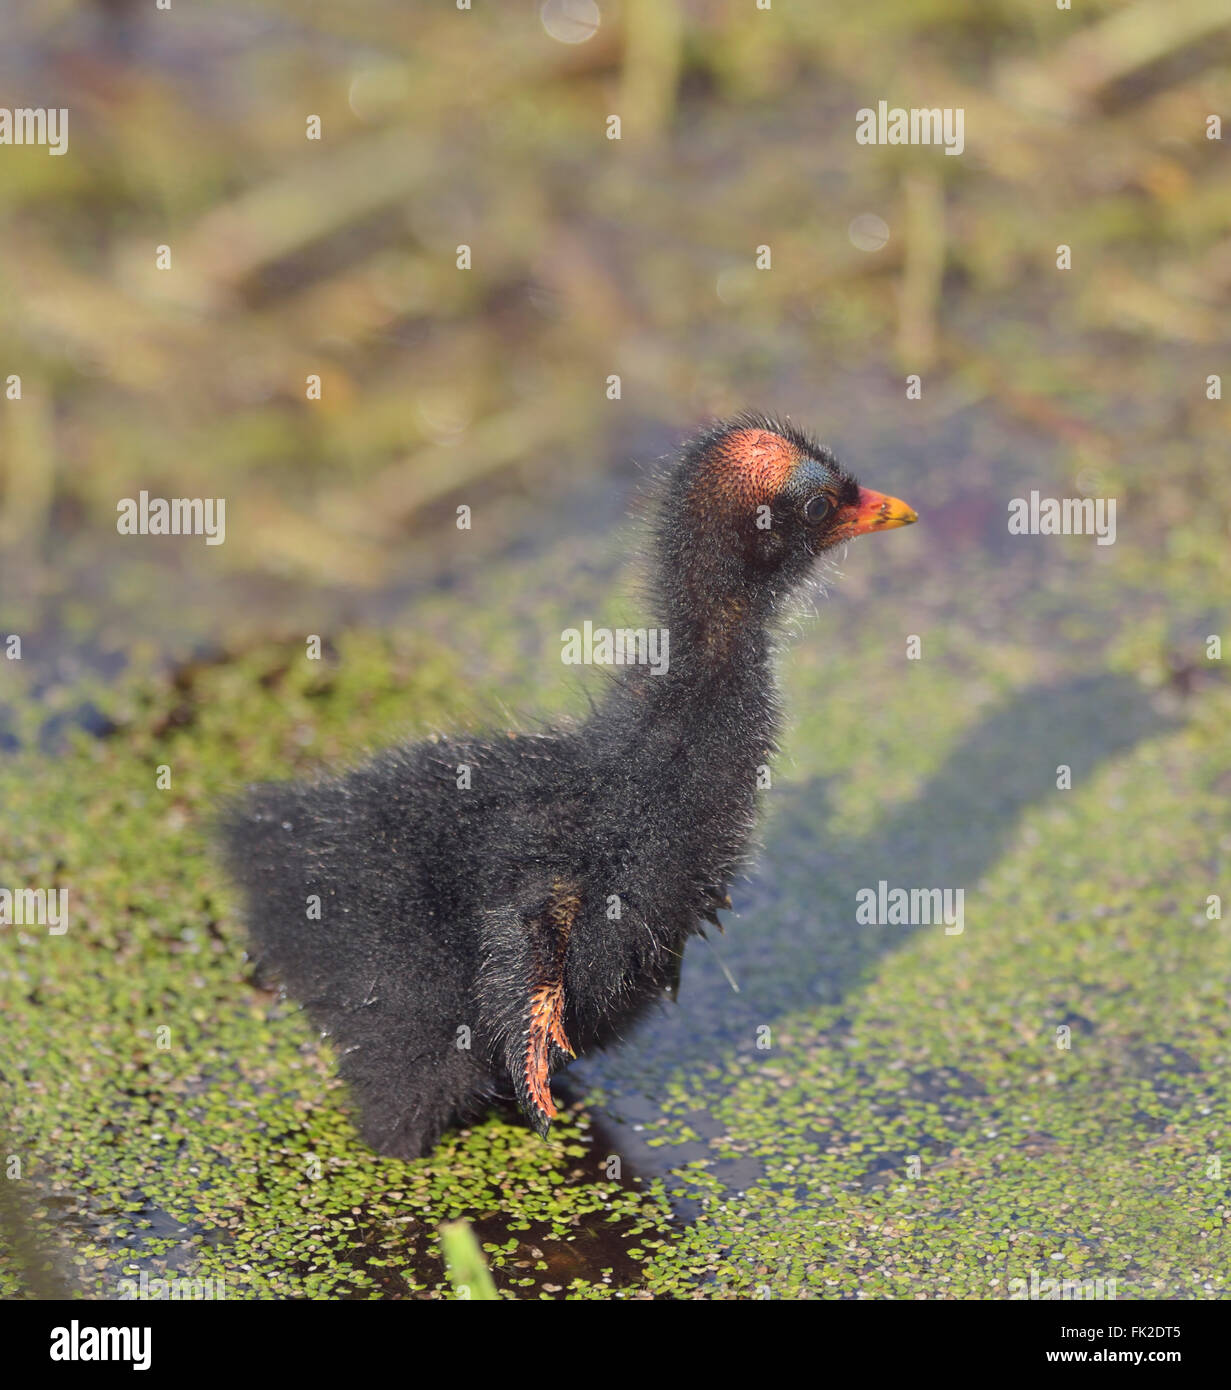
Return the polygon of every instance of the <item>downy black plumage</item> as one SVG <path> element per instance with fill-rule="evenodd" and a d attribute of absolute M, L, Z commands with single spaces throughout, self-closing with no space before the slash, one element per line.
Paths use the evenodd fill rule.
<path fill-rule="evenodd" d="M 545 1136 L 554 1115 L 549 1076 L 570 1057 L 616 1041 L 656 998 L 675 991 L 685 942 L 728 901 L 727 885 L 746 859 L 757 811 L 758 772 L 774 754 L 778 715 L 770 648 L 785 599 L 805 581 L 816 555 L 851 536 L 915 521 L 909 506 L 859 487 L 828 450 L 787 424 L 747 414 L 707 429 L 688 443 L 662 486 L 652 536 L 652 588 L 656 622 L 669 633 L 669 668 L 621 667 L 589 719 L 539 733 L 444 737 L 388 750 L 350 773 L 313 784 L 253 786 L 224 818 L 225 857 L 244 894 L 253 953 L 333 1039 L 359 1108 L 362 1135 L 375 1149 L 401 1157 L 425 1154 L 448 1126 L 474 1118 L 498 1095 L 514 1095 L 536 1131 Z"/>

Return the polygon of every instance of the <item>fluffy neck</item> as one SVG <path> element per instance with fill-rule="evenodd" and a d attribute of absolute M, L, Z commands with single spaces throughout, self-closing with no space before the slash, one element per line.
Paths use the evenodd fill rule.
<path fill-rule="evenodd" d="M 667 634 L 667 669 L 656 675 L 644 666 L 624 668 L 610 690 L 604 714 L 621 731 L 625 751 L 636 749 L 649 758 L 708 762 L 708 775 L 719 779 L 732 764 L 746 772 L 748 757 L 761 762 L 775 746 L 778 724 L 778 700 L 772 654 L 772 617 L 746 596 L 734 592 L 700 603 L 679 589 L 665 595 L 659 606 L 658 626 Z"/>
<path fill-rule="evenodd" d="M 772 659 L 772 638 L 781 597 L 777 583 L 749 567 L 748 542 L 735 516 L 724 505 L 705 509 L 697 506 L 694 467 L 688 462 L 664 480 L 654 530 L 649 592 L 653 623 L 668 635 L 669 662 L 662 674 L 653 674 L 643 666 L 623 668 L 611 687 L 599 722 L 610 737 L 605 746 L 614 755 L 657 767 L 661 775 L 687 768 L 691 777 L 746 786 L 776 747 L 779 709 Z"/>

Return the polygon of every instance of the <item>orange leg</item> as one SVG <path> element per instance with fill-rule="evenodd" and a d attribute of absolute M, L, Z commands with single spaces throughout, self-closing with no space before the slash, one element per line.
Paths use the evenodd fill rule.
<path fill-rule="evenodd" d="M 580 905 L 580 899 L 562 883 L 554 884 L 556 894 L 537 926 L 542 936 L 542 947 L 535 981 L 532 985 L 525 1035 L 524 1071 L 519 1088 L 519 1098 L 535 1129 L 544 1137 L 557 1113 L 551 1094 L 549 1082 L 553 1045 L 566 1057 L 576 1056 L 564 1030 L 564 964 L 569 934 Z"/>

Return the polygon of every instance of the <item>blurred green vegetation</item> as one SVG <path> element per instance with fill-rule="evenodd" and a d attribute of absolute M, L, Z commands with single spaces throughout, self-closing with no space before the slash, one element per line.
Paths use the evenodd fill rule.
<path fill-rule="evenodd" d="M 4 539 L 22 555 L 5 573 L 19 595 L 56 588 L 39 565 L 61 569 L 77 535 L 113 525 L 116 499 L 136 492 L 228 498 L 228 538 L 208 566 L 365 587 L 391 581 L 431 502 L 493 486 L 534 489 L 622 454 L 633 419 L 677 427 L 748 404 L 789 407 L 823 430 L 825 384 L 837 367 L 927 372 L 927 384 L 980 394 L 1060 440 L 1107 452 L 1116 431 L 1106 389 L 1132 397 L 1135 353 L 1191 350 L 1191 374 L 1169 411 L 1225 449 L 1228 416 L 1204 407 L 1204 374 L 1222 368 L 1231 278 L 1231 186 L 1222 143 L 1206 140 L 1206 116 L 1228 109 L 1228 21 L 1222 0 L 1083 4 L 1075 15 L 1023 0 L 886 1 L 857 6 L 648 3 L 609 4 L 588 43 L 556 42 L 530 5 L 378 3 L 336 7 L 192 5 L 159 14 L 148 6 L 20 3 L 6 60 L 12 99 L 70 106 L 70 154 L 7 148 L 0 197 L 0 285 L 7 372 L 21 372 L 24 400 L 3 419 Z M 856 145 L 854 110 L 884 98 L 892 104 L 965 108 L 966 152 Z M 868 210 L 887 221 L 889 242 L 874 253 L 853 246 L 847 225 Z M 1177 489 L 1168 521 L 1202 525 L 1201 501 Z M 1057 243 L 1074 246 L 1075 269 L 1053 269 Z M 623 139 L 606 139 L 608 115 L 622 115 Z M 606 400 L 608 375 L 622 377 L 622 401 Z M 760 245 L 772 248 L 772 271 L 753 268 Z M 155 269 L 157 246 L 171 247 L 171 270 Z M 322 377 L 321 400 L 305 398 L 310 374 Z M 456 269 L 460 244 L 471 246 L 472 270 Z"/>
<path fill-rule="evenodd" d="M 444 1224 L 440 1230 L 441 1243 L 451 1282 L 458 1297 L 473 1301 L 491 1301 L 499 1298 L 471 1224 L 465 1220 Z"/>

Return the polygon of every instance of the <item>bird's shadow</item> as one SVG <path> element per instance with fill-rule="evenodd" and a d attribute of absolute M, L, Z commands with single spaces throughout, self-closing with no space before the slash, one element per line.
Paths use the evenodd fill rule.
<path fill-rule="evenodd" d="M 1105 762 L 1178 721 L 1158 709 L 1154 698 L 1133 679 L 1107 672 L 1057 685 L 1030 687 L 991 711 L 953 749 L 915 796 L 895 809 L 866 836 L 844 836 L 831 832 L 831 780 L 818 778 L 774 792 L 761 860 L 750 881 L 732 888 L 736 916 L 710 952 L 702 942 L 692 943 L 685 958 L 679 1005 L 665 1005 L 617 1053 L 580 1064 L 576 1080 L 655 1090 L 654 1078 L 691 1061 L 712 1061 L 725 1050 L 755 1047 L 756 1029 L 807 1005 L 839 1003 L 870 974 L 881 956 L 901 946 L 916 931 L 944 931 L 944 925 L 864 925 L 857 920 L 858 894 L 885 881 L 889 888 L 965 890 L 964 931 L 981 931 L 979 883 L 998 860 L 1028 808 L 1071 793 L 1058 787 L 1061 766 L 1070 767 L 1072 788 L 1085 786 Z M 733 993 L 727 973 L 740 987 Z"/>

